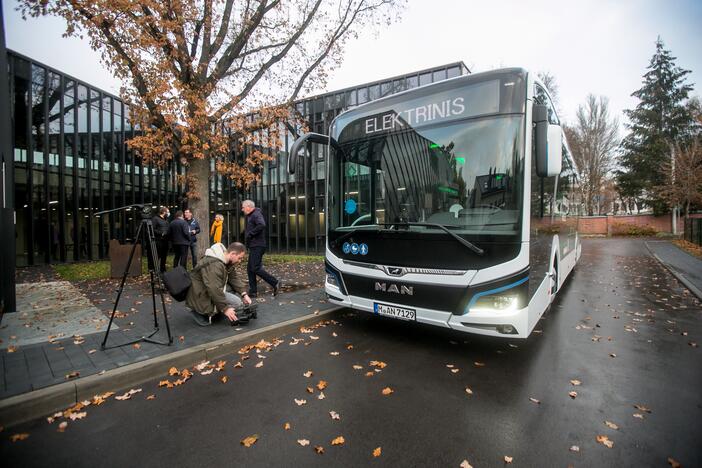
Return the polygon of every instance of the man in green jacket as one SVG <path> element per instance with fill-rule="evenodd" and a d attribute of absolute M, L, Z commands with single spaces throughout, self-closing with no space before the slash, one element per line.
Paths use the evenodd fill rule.
<path fill-rule="evenodd" d="M 241 310 L 244 304 L 248 305 L 252 302 L 247 293 L 247 287 L 242 275 L 236 271 L 235 265 L 241 261 L 245 254 L 245 245 L 234 241 L 227 249 L 222 243 L 216 243 L 206 250 L 205 256 L 190 273 L 192 284 L 187 294 L 186 301 L 187 306 L 191 308 L 191 313 L 198 325 L 205 326 L 210 325 L 212 317 L 218 313 L 222 313 L 232 322 L 238 322 L 236 310 Z M 228 286 L 241 297 L 226 290 Z"/>

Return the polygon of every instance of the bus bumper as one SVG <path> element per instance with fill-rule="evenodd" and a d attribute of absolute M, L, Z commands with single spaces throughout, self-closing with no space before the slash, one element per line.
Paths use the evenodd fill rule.
<path fill-rule="evenodd" d="M 529 328 L 529 307 L 509 312 L 470 312 L 464 315 L 452 315 L 448 325 L 453 329 L 471 333 L 506 338 L 527 338 L 531 331 Z"/>

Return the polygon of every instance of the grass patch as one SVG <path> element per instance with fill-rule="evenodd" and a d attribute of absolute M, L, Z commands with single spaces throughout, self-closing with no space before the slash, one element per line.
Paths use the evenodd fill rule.
<path fill-rule="evenodd" d="M 97 280 L 109 278 L 110 272 L 110 264 L 109 260 L 104 260 L 100 261 L 56 264 L 52 267 L 63 280 L 72 281 Z M 320 255 L 303 255 L 281 254 L 266 254 L 264 257 L 264 264 L 310 263 L 323 263 L 324 257 Z M 142 257 L 142 272 L 148 273 L 146 257 Z M 169 270 L 173 264 L 173 256 L 169 255 L 166 263 Z M 242 264 L 245 265 L 247 260 L 245 257 Z"/>

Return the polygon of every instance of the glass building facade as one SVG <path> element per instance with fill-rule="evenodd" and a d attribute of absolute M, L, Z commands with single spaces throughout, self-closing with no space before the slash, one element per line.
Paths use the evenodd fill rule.
<path fill-rule="evenodd" d="M 106 258 L 109 239 L 131 242 L 140 218 L 126 210 L 99 217 L 93 215 L 97 212 L 132 204 L 166 205 L 173 212 L 187 205 L 177 176 L 185 171 L 177 160 L 170 161 L 163 169 L 145 164 L 124 144 L 135 132 L 129 121 L 129 110 L 119 98 L 8 49 L 14 169 L 16 266 L 81 261 Z M 314 148 L 309 158 L 299 159 L 304 168 L 291 176 L 287 172 L 287 152 L 298 134 L 293 126 L 284 124 L 284 148 L 269 153 L 272 158 L 261 166 L 261 180 L 245 191 L 239 191 L 229 178 L 217 175 L 210 179 L 210 214 L 194 213 L 203 228 L 202 239 L 216 213 L 225 217 L 227 241 L 241 240 L 243 221 L 239 208 L 241 200 L 251 198 L 261 208 L 266 219 L 269 250 L 275 252 L 315 253 L 324 251 L 325 227 L 325 156 L 323 148 Z M 333 118 L 346 109 L 395 93 L 433 82 L 469 73 L 462 61 L 305 99 L 295 105 L 312 131 L 326 134 Z M 243 155 L 231 154 L 235 160 Z"/>

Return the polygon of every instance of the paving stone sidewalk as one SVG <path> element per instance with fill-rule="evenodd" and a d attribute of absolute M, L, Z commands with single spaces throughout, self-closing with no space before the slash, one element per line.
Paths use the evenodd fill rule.
<path fill-rule="evenodd" d="M 231 327 L 226 319 L 216 320 L 209 327 L 200 327 L 193 320 L 183 303 L 177 303 L 165 295 L 171 333 L 174 341 L 171 346 L 143 342 L 132 345 L 101 350 L 101 345 L 119 285 L 117 280 L 101 280 L 70 283 L 62 282 L 26 283 L 18 285 L 19 312 L 5 315 L 0 326 L 0 399 L 61 383 L 78 376 L 83 377 L 188 348 L 335 307 L 328 303 L 320 286 L 323 280 L 317 265 L 313 267 L 287 266 L 282 293 L 273 298 L 267 285 L 259 286 L 258 318 L 243 326 Z M 148 279 L 140 278 L 127 280 L 108 339 L 107 347 L 125 343 L 151 333 L 154 329 L 153 306 Z M 161 330 L 152 338 L 165 341 L 167 336 L 159 295 L 157 294 L 157 318 Z M 53 296 L 57 305 L 52 313 L 48 307 L 47 297 Z M 45 278 L 56 279 L 49 274 Z"/>

